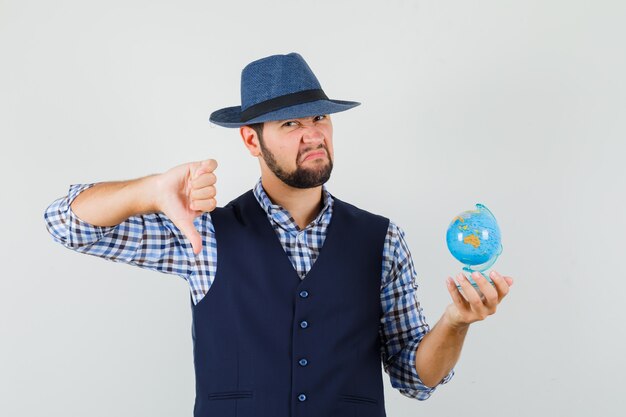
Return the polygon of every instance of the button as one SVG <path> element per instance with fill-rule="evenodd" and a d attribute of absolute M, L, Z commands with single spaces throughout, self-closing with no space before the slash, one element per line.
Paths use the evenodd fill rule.
<path fill-rule="evenodd" d="M 307 398 L 305 394 L 299 394 L 298 399 L 298 400 L 302 402 L 306 400 Z"/>
<path fill-rule="evenodd" d="M 305 238 L 304 233 L 306 232 L 301 232 L 297 235 L 297 239 L 301 242 L 304 241 L 304 236 Z"/>
<path fill-rule="evenodd" d="M 306 366 L 308 364 L 308 360 L 305 358 L 303 358 L 299 360 L 299 364 L 302 366 Z"/>
<path fill-rule="evenodd" d="M 308 327 L 308 323 L 307 321 L 303 321 L 300 323 L 300 327 L 304 329 L 304 328 Z"/>
<path fill-rule="evenodd" d="M 308 291 L 304 290 L 299 293 L 299 294 L 301 298 L 307 298 L 309 294 Z"/>

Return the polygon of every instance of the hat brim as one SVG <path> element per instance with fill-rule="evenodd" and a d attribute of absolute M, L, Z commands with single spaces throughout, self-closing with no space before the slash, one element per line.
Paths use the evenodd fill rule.
<path fill-rule="evenodd" d="M 359 105 L 362 103 L 352 101 L 334 100 L 319 100 L 295 105 L 287 107 L 264 114 L 245 122 L 241 122 L 241 106 L 236 106 L 224 108 L 213 112 L 209 118 L 209 122 L 225 127 L 234 128 L 261 122 L 308 117 L 325 114 L 335 113 L 347 110 Z"/>

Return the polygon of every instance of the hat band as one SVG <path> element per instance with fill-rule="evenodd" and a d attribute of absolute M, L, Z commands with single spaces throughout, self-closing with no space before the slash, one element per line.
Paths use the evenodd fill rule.
<path fill-rule="evenodd" d="M 256 104 L 251 106 L 241 113 L 240 121 L 245 122 L 253 119 L 263 114 L 286 107 L 322 99 L 328 100 L 328 98 L 322 89 L 311 89 L 276 97 Z"/>

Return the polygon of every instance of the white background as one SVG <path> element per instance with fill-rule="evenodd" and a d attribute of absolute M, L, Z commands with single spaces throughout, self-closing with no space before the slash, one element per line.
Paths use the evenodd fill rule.
<path fill-rule="evenodd" d="M 495 315 L 471 327 L 454 379 L 424 403 L 404 397 L 391 387 L 385 374 L 387 413 L 392 417 L 469 415 L 494 416 L 615 416 L 623 414 L 624 333 L 622 281 L 625 233 L 626 71 L 626 3 L 618 1 L 292 1 L 56 1 L 0 0 L 0 116 L 2 204 L 0 303 L 0 416 L 191 416 L 194 392 L 189 292 L 184 279 L 75 253 L 54 242 L 46 232 L 43 214 L 48 204 L 66 193 L 70 184 L 135 178 L 208 157 L 218 159 L 218 201 L 221 206 L 253 186 L 259 175 L 258 164 L 245 150 L 236 130 L 207 124 L 212 110 L 239 104 L 240 71 L 248 62 L 267 55 L 297 51 L 304 56 L 330 98 L 360 101 L 362 106 L 334 116 L 335 168 L 328 189 L 341 199 L 391 218 L 405 230 L 420 280 L 420 299 L 430 325 L 434 324 L 450 301 L 443 280 L 461 269 L 445 247 L 445 229 L 454 216 L 480 202 L 488 206 L 501 224 L 504 251 L 494 268 L 517 281 Z"/>

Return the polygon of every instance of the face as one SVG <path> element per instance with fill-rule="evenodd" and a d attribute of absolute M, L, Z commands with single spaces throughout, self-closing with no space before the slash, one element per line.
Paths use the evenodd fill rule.
<path fill-rule="evenodd" d="M 259 142 L 261 156 L 266 168 L 287 185 L 297 188 L 310 188 L 320 186 L 329 180 L 333 165 L 332 130 L 332 123 L 329 115 L 320 115 L 312 117 L 265 122 L 263 130 L 262 138 Z"/>

